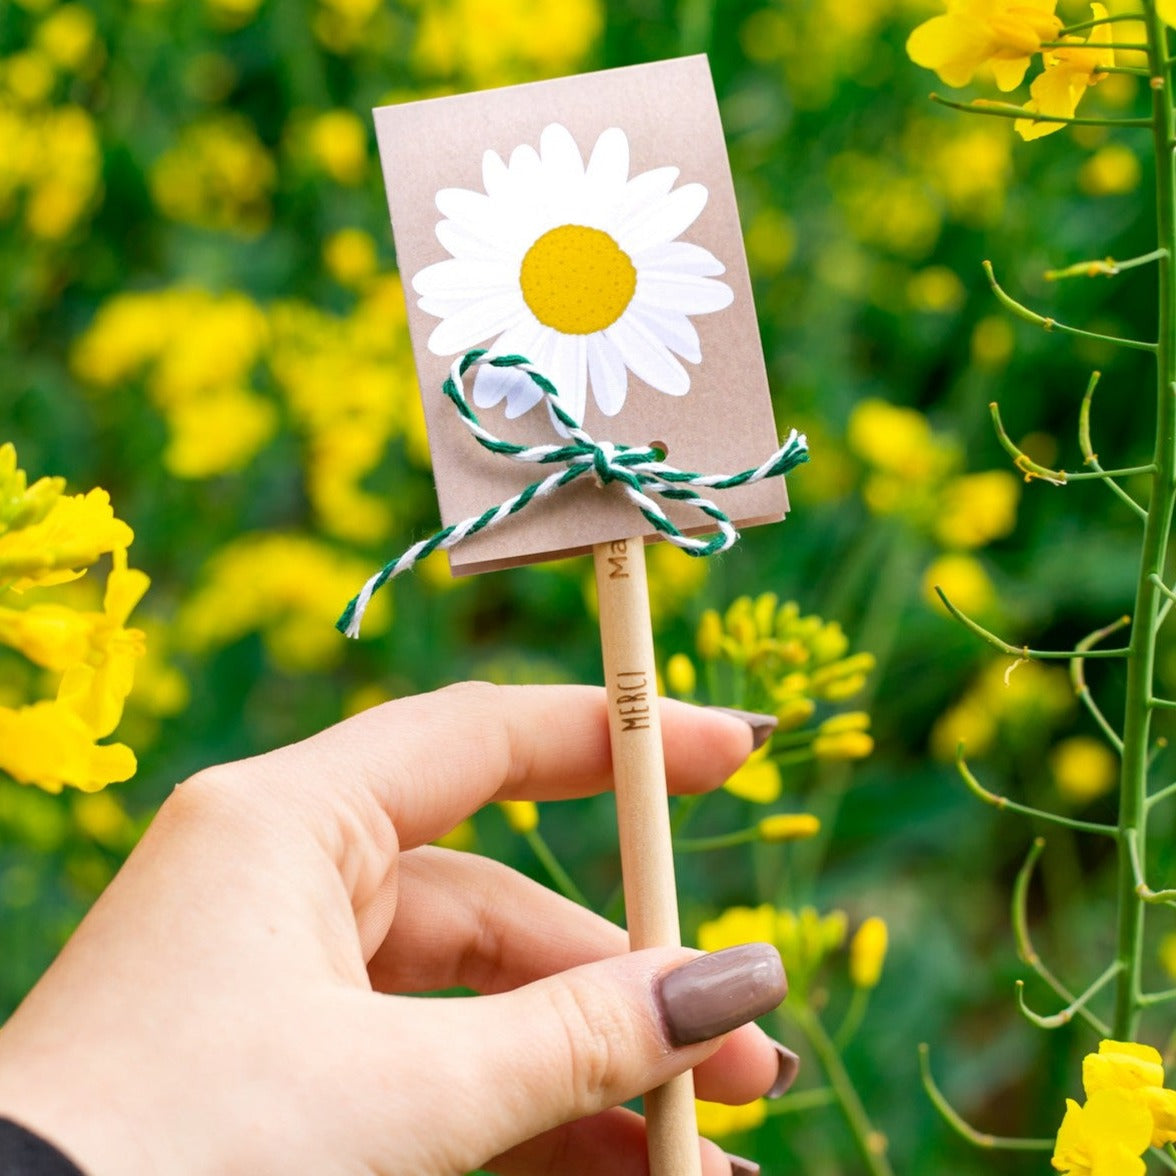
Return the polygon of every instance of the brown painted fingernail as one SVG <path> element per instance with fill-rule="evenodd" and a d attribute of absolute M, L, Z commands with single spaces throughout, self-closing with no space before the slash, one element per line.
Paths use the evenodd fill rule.
<path fill-rule="evenodd" d="M 778 1062 L 778 1070 L 776 1078 L 773 1084 L 766 1093 L 765 1097 L 771 1099 L 778 1098 L 787 1092 L 793 1084 L 798 1074 L 800 1066 L 800 1057 L 781 1043 L 773 1041 L 772 1044 L 777 1052 Z"/>
<path fill-rule="evenodd" d="M 760 1176 L 761 1168 L 758 1163 L 730 1153 L 725 1153 L 730 1163 L 732 1176 Z"/>
<path fill-rule="evenodd" d="M 779 720 L 773 715 L 720 706 L 712 706 L 708 708 L 741 719 L 751 728 L 753 737 L 753 750 L 759 748 L 765 744 L 776 729 Z"/>
<path fill-rule="evenodd" d="M 732 1030 L 777 1007 L 787 994 L 787 981 L 778 951 L 768 943 L 751 943 L 736 946 L 696 958 L 663 975 L 658 986 L 658 994 L 668 1034 L 673 1044 L 680 1046 L 709 1040 Z"/>

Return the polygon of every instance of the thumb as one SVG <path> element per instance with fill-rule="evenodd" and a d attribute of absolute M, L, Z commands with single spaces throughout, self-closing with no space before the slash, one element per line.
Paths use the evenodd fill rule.
<path fill-rule="evenodd" d="M 707 955 L 685 956 L 682 949 L 652 949 L 614 957 L 572 969 L 504 994 L 446 1003 L 466 1025 L 452 1027 L 468 1045 L 463 1052 L 461 1074 L 453 1074 L 450 1091 L 471 1114 L 465 1121 L 485 1124 L 484 1160 L 558 1125 L 622 1103 L 699 1064 L 719 1047 L 718 1037 L 775 1008 L 787 994 L 787 983 L 779 954 L 771 944 L 753 942 Z"/>

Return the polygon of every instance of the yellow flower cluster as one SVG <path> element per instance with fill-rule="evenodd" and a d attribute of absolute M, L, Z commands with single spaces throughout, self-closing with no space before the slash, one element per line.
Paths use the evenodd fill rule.
<path fill-rule="evenodd" d="M 846 945 L 848 922 L 845 912 L 836 910 L 823 914 L 808 905 L 799 911 L 777 908 L 769 903 L 755 907 L 730 907 L 713 920 L 704 922 L 698 929 L 697 944 L 703 951 L 711 952 L 748 942 L 766 942 L 774 944 L 781 954 L 795 999 L 803 1000 L 822 964 Z M 858 988 L 874 988 L 880 979 L 888 945 L 888 931 L 884 920 L 875 916 L 864 921 L 850 943 L 848 965 L 851 982 Z"/>
<path fill-rule="evenodd" d="M 603 28 L 604 17 L 600 0 L 562 0 L 557 5 L 541 0 L 437 0 L 422 7 L 413 53 L 414 64 L 427 75 L 445 78 L 457 77 L 480 87 L 526 81 L 573 72 L 593 48 Z"/>
<path fill-rule="evenodd" d="M 1101 81 L 1115 61 L 1111 23 L 1094 23 L 1087 38 L 1064 34 L 1063 22 L 1055 13 L 1056 0 L 946 0 L 947 11 L 919 25 L 908 38 L 907 50 L 913 62 L 935 71 L 946 85 L 965 87 L 982 68 L 990 69 L 999 89 L 1010 92 L 1022 84 L 1033 57 L 1040 53 L 1043 69 L 1030 84 L 1030 98 L 1022 107 L 1030 117 L 1015 121 L 1015 129 L 1028 141 L 1059 130 L 1065 123 L 1036 121 L 1035 115 L 1070 120 L 1087 89 Z M 1106 22 L 1109 15 L 1104 4 L 1091 3 L 1092 21 Z"/>
<path fill-rule="evenodd" d="M 279 405 L 252 387 L 260 373 L 272 378 L 296 429 L 305 438 L 307 493 L 323 527 L 334 536 L 362 542 L 381 540 L 393 525 L 386 501 L 359 486 L 363 478 L 377 466 L 391 438 L 404 435 L 409 456 L 423 465 L 429 461 L 423 421 L 407 351 L 403 294 L 395 276 L 370 277 L 362 286 L 362 295 L 351 314 L 341 318 L 300 302 L 283 302 L 265 310 L 243 293 L 214 294 L 194 287 L 118 295 L 106 302 L 74 346 L 73 371 L 95 389 L 114 389 L 142 376 L 149 397 L 166 421 L 169 436 L 163 462 L 176 477 L 203 478 L 242 469 L 273 438 L 279 424 Z"/>
<path fill-rule="evenodd" d="M 164 216 L 201 228 L 253 237 L 268 227 L 271 218 L 270 197 L 276 182 L 276 165 L 249 122 L 238 114 L 220 113 L 183 129 L 177 141 L 151 166 L 150 183 L 153 199 Z"/>
<path fill-rule="evenodd" d="M 863 689 L 875 663 L 872 653 L 849 653 L 849 642 L 838 622 L 828 622 L 815 615 L 802 615 L 796 602 L 781 602 L 774 592 L 737 598 L 723 614 L 709 608 L 701 616 L 696 635 L 696 649 L 701 660 L 714 666 L 727 665 L 741 676 L 744 696 L 742 703 L 751 709 L 769 710 L 777 716 L 780 732 L 795 732 L 807 725 L 821 703 L 835 706 L 848 700 Z M 812 729 L 815 750 L 824 758 L 861 758 L 873 748 L 867 733 L 869 717 L 860 711 L 833 716 Z M 675 678 L 691 677 L 683 657 L 676 662 Z"/>
<path fill-rule="evenodd" d="M 132 751 L 122 744 L 99 744 L 118 724 L 133 681 L 135 663 L 146 651 L 143 632 L 125 627 L 130 614 L 148 587 L 147 575 L 127 567 L 126 549 L 134 537 L 129 527 L 115 517 L 107 494 L 99 488 L 77 496 L 64 495 L 62 478 L 43 478 L 29 486 L 12 444 L 0 445 L 0 618 L 0 643 L 14 649 L 34 664 L 60 675 L 56 698 L 18 707 L 0 706 L 0 770 L 15 780 L 58 793 L 66 784 L 89 792 L 131 777 L 137 765 Z M 101 611 L 80 611 L 40 597 L 40 591 L 77 578 L 107 552 L 113 559 Z"/>
<path fill-rule="evenodd" d="M 276 406 L 249 388 L 253 374 L 270 330 L 264 313 L 247 295 L 232 293 L 218 296 L 200 289 L 179 287 L 158 291 L 121 294 L 106 302 L 73 347 L 73 369 L 82 380 L 99 389 L 113 389 L 146 372 L 148 395 L 167 421 L 169 440 L 162 459 L 169 472 L 182 478 L 203 478 L 243 468 L 270 439 L 278 426 Z"/>
<path fill-rule="evenodd" d="M 25 105 L 0 92 L 0 143 L 5 144 L 0 156 L 0 222 L 20 216 L 27 231 L 35 238 L 45 241 L 58 241 L 67 236 L 94 205 L 101 183 L 101 159 L 96 127 L 89 113 L 77 106 Z M 4 76 L 11 87 L 11 64 Z"/>
<path fill-rule="evenodd" d="M 1057 1171 L 1075 1176 L 1143 1176 L 1147 1168 L 1140 1156 L 1149 1147 L 1161 1147 L 1176 1140 L 1176 1092 L 1165 1088 L 1161 1055 L 1152 1047 L 1131 1042 L 1101 1041 L 1097 1053 L 1087 1055 L 1083 1064 L 1084 1105 L 1068 1098 L 1066 1112 L 1058 1132 L 1051 1164 Z"/>
<path fill-rule="evenodd" d="M 292 673 L 327 668 L 342 656 L 344 645 L 333 625 L 343 606 L 371 571 L 367 562 L 304 534 L 250 533 L 234 539 L 211 558 L 202 579 L 180 609 L 175 626 L 178 645 L 200 653 L 233 642 L 251 632 L 260 632 L 265 646 L 276 665 Z M 365 635 L 374 636 L 386 630 L 390 620 L 387 593 L 375 598 L 365 618 Z"/>
<path fill-rule="evenodd" d="M 936 757 L 945 761 L 954 760 L 959 743 L 963 743 L 969 755 L 984 754 L 999 737 L 1015 742 L 1028 733 L 1036 739 L 1070 715 L 1074 707 L 1074 694 L 1065 670 L 1033 661 L 1014 664 L 1007 658 L 996 658 L 985 665 L 959 701 L 943 714 L 934 725 L 930 739 L 931 750 Z"/>
<path fill-rule="evenodd" d="M 917 411 L 872 398 L 858 402 L 847 425 L 847 443 L 868 468 L 862 494 L 868 508 L 877 515 L 897 514 L 928 533 L 947 550 L 974 550 L 1010 533 L 1015 525 L 1021 485 L 1013 473 L 1001 470 L 958 475 L 964 452 L 954 439 L 933 431 L 927 418 Z"/>
<path fill-rule="evenodd" d="M 361 480 L 378 465 L 392 437 L 404 436 L 409 458 L 427 467 L 428 451 L 423 418 L 407 346 L 406 315 L 400 281 L 393 275 L 369 281 L 353 313 L 343 319 L 299 302 L 280 303 L 271 309 L 272 342 L 268 362 L 276 384 L 285 397 L 293 422 L 306 438 L 307 493 L 324 528 L 335 537 L 362 542 L 376 541 L 388 534 L 393 522 L 386 500 L 360 487 Z"/>

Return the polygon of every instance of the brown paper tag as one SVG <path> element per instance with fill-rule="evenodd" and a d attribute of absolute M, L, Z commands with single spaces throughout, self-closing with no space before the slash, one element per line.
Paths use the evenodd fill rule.
<path fill-rule="evenodd" d="M 524 355 L 558 387 L 562 404 L 596 440 L 629 445 L 660 443 L 674 467 L 701 473 L 726 475 L 760 464 L 778 445 L 723 134 L 707 60 L 697 56 L 502 89 L 378 108 L 374 113 L 443 523 L 453 525 L 513 496 L 552 467 L 524 466 L 480 448 L 440 389 L 454 359 L 474 347 Z M 600 488 L 587 476 L 449 552 L 452 571 L 460 575 L 584 552 L 597 542 L 656 533 L 616 487 Z M 480 367 L 466 376 L 467 396 L 485 427 L 504 440 L 530 445 L 560 440 L 534 385 L 524 373 Z M 783 482 L 778 478 L 714 495 L 738 527 L 779 520 L 788 507 Z M 697 514 L 671 503 L 666 512 L 685 531 L 709 531 Z"/>

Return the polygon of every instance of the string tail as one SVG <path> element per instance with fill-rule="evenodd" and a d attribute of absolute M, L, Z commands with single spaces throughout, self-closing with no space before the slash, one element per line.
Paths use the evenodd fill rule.
<path fill-rule="evenodd" d="M 380 588 L 438 549 L 448 550 L 470 536 L 495 525 L 582 476 L 591 475 L 601 486 L 617 482 L 631 503 L 659 534 L 692 556 L 708 556 L 729 549 L 740 537 L 727 515 L 716 503 L 698 493 L 697 487 L 715 490 L 734 488 L 781 475 L 809 459 L 806 437 L 793 429 L 781 447 L 758 467 L 728 475 L 707 475 L 681 470 L 667 464 L 658 449 L 594 441 L 563 407 L 557 389 L 521 355 L 493 356 L 479 348 L 456 359 L 442 389 L 479 445 L 494 453 L 525 464 L 554 465 L 561 467 L 500 504 L 414 544 L 370 578 L 345 608 L 335 626 L 348 637 L 356 638 L 370 600 Z M 565 443 L 525 446 L 494 437 L 480 422 L 464 393 L 464 377 L 470 368 L 482 364 L 517 369 L 537 386 L 545 399 L 556 431 L 568 439 Z M 653 496 L 690 507 L 715 523 L 715 532 L 704 536 L 685 536 Z"/>

